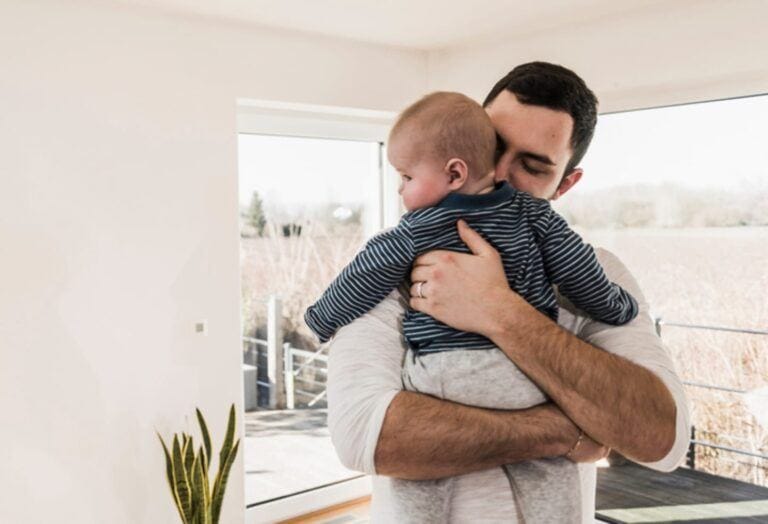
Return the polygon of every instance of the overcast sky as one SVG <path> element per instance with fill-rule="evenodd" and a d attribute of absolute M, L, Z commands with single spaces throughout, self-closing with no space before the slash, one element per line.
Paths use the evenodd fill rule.
<path fill-rule="evenodd" d="M 378 158 L 378 144 L 371 143 L 337 140 L 314 139 L 240 134 L 239 139 L 239 196 L 241 205 L 248 205 L 254 190 L 258 191 L 265 202 L 272 202 L 287 206 L 313 205 L 330 202 L 362 202 L 367 198 L 375 198 L 378 186 L 377 174 Z"/>
<path fill-rule="evenodd" d="M 768 167 L 768 96 L 748 98 L 606 115 L 600 116 L 594 140 L 584 161 L 585 176 L 579 186 L 579 192 L 630 184 L 670 182 L 694 188 L 748 189 L 760 185 L 765 189 Z M 254 190 L 259 190 L 265 201 L 291 207 L 329 202 L 361 202 L 375 197 L 377 189 L 375 168 L 378 152 L 375 144 L 336 140 L 306 139 L 251 135 L 239 135 L 240 202 L 247 205 Z"/>
<path fill-rule="evenodd" d="M 768 169 L 768 96 L 731 100 L 606 115 L 599 118 L 595 136 L 589 151 L 582 164 L 586 172 L 578 190 L 583 191 L 639 182 L 658 184 L 666 182 L 692 187 L 739 189 L 756 184 L 765 185 Z"/>

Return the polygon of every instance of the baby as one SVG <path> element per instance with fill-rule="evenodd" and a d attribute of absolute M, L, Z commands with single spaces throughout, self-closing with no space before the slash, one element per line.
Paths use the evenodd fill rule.
<path fill-rule="evenodd" d="M 592 250 L 550 206 L 549 202 L 516 190 L 505 181 L 494 182 L 496 134 L 489 118 L 480 105 L 460 93 L 436 92 L 421 99 L 401 113 L 389 136 L 388 159 L 403 179 L 399 190 L 407 211 L 397 226 L 372 237 L 305 314 L 305 321 L 322 342 L 329 340 L 336 330 L 372 309 L 408 276 L 415 257 L 434 248 L 469 253 L 459 236 L 455 222 L 462 218 L 499 251 L 510 287 L 543 313 L 557 321 L 558 304 L 553 285 L 577 307 L 599 321 L 618 325 L 631 321 L 637 314 L 637 303 L 631 295 L 607 279 Z M 403 371 L 404 388 L 469 405 L 500 409 L 524 409 L 548 401 L 545 395 L 486 337 L 473 333 L 458 331 L 421 312 L 409 309 L 404 316 L 402 329 L 408 346 Z M 509 520 L 530 523 L 580 522 L 580 494 L 572 487 L 579 484 L 577 465 L 562 457 L 522 462 L 503 466 L 518 510 Z M 392 479 L 397 522 L 448 522 L 454 478 L 423 481 Z"/>

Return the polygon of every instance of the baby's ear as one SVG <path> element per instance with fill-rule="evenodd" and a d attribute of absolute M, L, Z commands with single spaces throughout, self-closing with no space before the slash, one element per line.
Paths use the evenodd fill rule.
<path fill-rule="evenodd" d="M 466 163 L 460 158 L 452 158 L 445 164 L 445 171 L 448 177 L 449 187 L 450 190 L 458 190 L 465 184 L 468 178 L 468 168 Z"/>

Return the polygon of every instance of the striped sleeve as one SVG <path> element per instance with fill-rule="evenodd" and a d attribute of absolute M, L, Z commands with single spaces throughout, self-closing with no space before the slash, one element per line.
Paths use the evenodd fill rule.
<path fill-rule="evenodd" d="M 568 226 L 567 222 L 547 204 L 547 208 L 538 221 L 536 226 L 546 274 L 550 281 L 558 286 L 558 291 L 595 320 L 614 325 L 624 325 L 638 315 L 638 304 L 634 297 L 621 287 L 609 280 L 595 255 L 593 248 Z"/>
<path fill-rule="evenodd" d="M 304 316 L 306 324 L 318 337 L 321 343 L 328 341 L 339 328 L 351 322 L 370 310 L 390 293 L 407 275 L 415 255 L 415 249 L 408 220 L 401 220 L 400 224 L 371 238 L 354 258 L 341 272 L 316 302 L 307 309 Z"/>

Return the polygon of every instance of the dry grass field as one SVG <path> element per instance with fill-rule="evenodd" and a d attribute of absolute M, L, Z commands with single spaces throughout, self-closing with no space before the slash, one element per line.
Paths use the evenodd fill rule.
<path fill-rule="evenodd" d="M 632 229 L 582 232 L 592 244 L 610 249 L 624 261 L 639 281 L 656 314 L 669 322 L 768 330 L 768 228 L 737 228 L 653 229 Z M 302 320 L 303 311 L 317 297 L 363 243 L 360 229 L 306 224 L 300 236 L 285 237 L 270 229 L 264 238 L 242 238 L 241 249 L 243 323 L 247 334 L 262 337 L 266 316 L 265 300 L 272 292 L 282 297 L 286 340 L 299 347 L 315 347 L 315 342 Z M 749 335 L 668 327 L 663 328 L 663 336 L 683 380 L 746 390 L 768 387 L 768 336 Z M 768 455 L 768 427 L 759 425 L 740 394 L 688 387 L 697 439 Z M 696 468 L 768 486 L 768 461 L 699 446 L 696 458 Z M 763 410 L 768 403 L 764 396 Z"/>
<path fill-rule="evenodd" d="M 263 237 L 241 238 L 241 311 L 244 333 L 266 339 L 265 327 L 267 311 L 265 306 L 267 298 L 274 293 L 281 298 L 285 341 L 290 342 L 297 347 L 316 348 L 317 344 L 314 336 L 303 322 L 303 313 L 320 295 L 337 274 L 353 257 L 364 241 L 360 226 L 334 228 L 318 223 L 304 223 L 301 235 L 286 237 L 270 224 Z"/>

